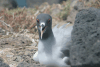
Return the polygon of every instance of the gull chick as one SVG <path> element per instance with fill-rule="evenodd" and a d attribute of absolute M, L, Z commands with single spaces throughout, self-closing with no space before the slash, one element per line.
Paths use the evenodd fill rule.
<path fill-rule="evenodd" d="M 65 66 L 69 67 L 70 66 L 69 55 L 69 46 L 71 39 L 71 32 L 73 28 L 73 26 L 70 26 L 66 28 L 64 27 L 70 23 L 65 24 L 59 28 L 58 29 L 58 25 L 56 25 L 52 30 L 52 17 L 48 14 L 39 14 L 36 19 L 37 23 L 37 27 L 39 35 L 38 51 L 33 55 L 33 59 L 37 62 L 40 62 L 38 63 L 50 66 L 63 66 L 67 67 Z"/>

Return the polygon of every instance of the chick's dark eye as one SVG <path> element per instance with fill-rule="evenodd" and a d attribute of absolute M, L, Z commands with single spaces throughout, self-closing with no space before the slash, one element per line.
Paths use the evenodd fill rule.
<path fill-rule="evenodd" d="M 39 23 L 39 19 L 37 19 L 37 23 Z"/>
<path fill-rule="evenodd" d="M 48 23 L 50 23 L 50 19 L 49 18 Z"/>

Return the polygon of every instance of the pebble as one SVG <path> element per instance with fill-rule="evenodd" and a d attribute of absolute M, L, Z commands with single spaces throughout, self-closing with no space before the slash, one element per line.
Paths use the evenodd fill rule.
<path fill-rule="evenodd" d="M 33 38 L 32 40 L 33 44 L 35 41 Z"/>
<path fill-rule="evenodd" d="M 37 46 L 37 43 L 35 42 L 30 45 L 32 46 Z"/>
<path fill-rule="evenodd" d="M 29 55 L 30 53 L 30 51 L 25 51 L 25 55 Z"/>
<path fill-rule="evenodd" d="M 6 57 L 13 57 L 13 55 L 6 55 Z"/>
<path fill-rule="evenodd" d="M 1 52 L 0 50 L 0 54 L 3 54 L 4 53 L 3 49 Z"/>
<path fill-rule="evenodd" d="M 39 35 L 37 35 L 36 34 L 35 39 L 38 39 L 39 37 Z"/>
<path fill-rule="evenodd" d="M 15 60 L 16 61 L 18 62 L 21 61 L 21 57 L 19 56 L 17 56 Z"/>

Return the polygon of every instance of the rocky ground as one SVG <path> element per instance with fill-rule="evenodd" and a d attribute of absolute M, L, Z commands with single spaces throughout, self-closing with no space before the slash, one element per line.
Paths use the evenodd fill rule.
<path fill-rule="evenodd" d="M 33 58 L 34 53 L 38 50 L 37 46 L 38 42 L 38 37 L 39 39 L 38 34 L 35 35 L 30 33 L 24 32 L 22 33 L 17 33 L 19 34 L 15 33 L 17 34 L 2 35 L 1 39 L 0 37 L 0 56 L 4 61 L 4 62 L 10 66 L 11 67 L 18 67 L 16 66 L 21 67 L 27 67 L 27 66 L 31 67 L 35 66 L 33 67 L 37 66 L 40 66 L 40 64 L 34 61 Z M 63 22 L 59 25 L 61 25 L 65 24 L 65 22 Z M 5 32 L 1 32 L 1 34 L 2 34 Z"/>
<path fill-rule="evenodd" d="M 32 58 L 34 54 L 38 49 L 37 47 L 38 41 L 38 34 L 37 30 L 36 23 L 35 19 L 38 14 L 43 13 L 48 13 L 53 17 L 52 22 L 53 20 L 53 24 L 52 28 L 53 27 L 57 24 L 59 23 L 59 27 L 60 26 L 68 22 L 72 22 L 71 26 L 72 24 L 73 26 L 75 19 L 76 13 L 81 10 L 84 9 L 86 9 L 90 7 L 91 6 L 92 6 L 90 1 L 92 0 L 89 0 L 89 2 L 87 2 L 85 0 L 72 0 L 72 2 L 67 1 L 62 4 L 56 4 L 50 5 L 46 3 L 43 4 L 39 7 L 33 8 L 35 9 L 29 8 L 18 8 L 13 10 L 9 10 L 5 9 L 1 11 L 0 12 L 0 60 L 1 64 L 0 62 L 0 67 L 43 67 L 46 65 L 41 65 L 33 60 Z M 84 6 L 84 2 L 85 2 L 86 2 L 85 5 Z M 90 4 L 88 7 L 87 4 Z"/>

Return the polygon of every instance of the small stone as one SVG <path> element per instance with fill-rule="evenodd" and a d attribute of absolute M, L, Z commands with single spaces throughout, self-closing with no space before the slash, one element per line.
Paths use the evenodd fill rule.
<path fill-rule="evenodd" d="M 33 46 L 37 46 L 37 44 L 38 43 L 34 42 L 30 45 Z"/>
<path fill-rule="evenodd" d="M 3 49 L 1 52 L 0 50 L 0 54 L 3 54 L 4 53 Z"/>
<path fill-rule="evenodd" d="M 17 56 L 15 60 L 16 61 L 18 62 L 22 60 L 20 56 Z"/>
<path fill-rule="evenodd" d="M 33 40 L 32 38 L 32 42 L 35 42 L 34 38 Z"/>
<path fill-rule="evenodd" d="M 0 62 L 3 62 L 3 60 L 0 56 Z"/>
<path fill-rule="evenodd" d="M 6 57 L 13 57 L 13 55 L 6 55 Z"/>
<path fill-rule="evenodd" d="M 35 39 L 38 39 L 39 37 L 39 35 L 37 35 L 36 34 Z"/>
<path fill-rule="evenodd" d="M 29 55 L 30 52 L 29 51 L 25 51 L 25 55 Z"/>

